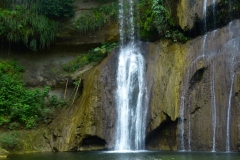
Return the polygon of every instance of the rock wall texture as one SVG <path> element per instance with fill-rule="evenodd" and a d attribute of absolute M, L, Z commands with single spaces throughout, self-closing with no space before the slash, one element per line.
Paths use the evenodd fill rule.
<path fill-rule="evenodd" d="M 172 142 L 164 142 L 160 140 L 156 143 L 157 135 L 161 134 L 161 130 L 166 129 L 166 139 L 171 130 L 167 130 L 166 125 L 162 126 L 160 124 L 168 123 L 170 128 L 179 117 L 182 106 L 184 111 L 183 115 L 184 121 L 184 149 L 191 150 L 213 150 L 214 134 L 215 136 L 215 150 L 226 151 L 227 143 L 227 134 L 229 134 L 230 150 L 237 151 L 239 144 L 239 114 L 239 73 L 239 46 L 240 34 L 239 29 L 240 25 L 239 21 L 234 21 L 224 28 L 210 32 L 205 35 L 192 40 L 185 44 L 181 44 L 167 45 L 165 41 L 157 44 L 152 44 L 149 54 L 148 63 L 148 74 L 150 102 L 148 130 L 147 145 L 150 149 L 154 139 L 154 149 L 183 149 L 179 146 L 181 133 L 176 131 L 177 136 L 172 138 L 177 138 Z M 176 124 L 179 130 L 181 126 Z M 229 133 L 227 130 L 229 123 Z M 215 110 L 212 106 L 216 106 Z M 228 123 L 228 115 L 230 115 Z M 155 133 L 159 130 L 159 134 Z M 164 140 L 164 133 L 162 138 Z"/>

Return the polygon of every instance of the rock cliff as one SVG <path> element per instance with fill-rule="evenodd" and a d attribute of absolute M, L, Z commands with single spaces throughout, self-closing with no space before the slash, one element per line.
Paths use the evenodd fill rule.
<path fill-rule="evenodd" d="M 231 150 L 236 151 L 239 146 L 239 109 L 237 106 L 239 105 L 239 63 L 240 21 L 234 21 L 224 28 L 214 31 L 190 41 L 185 44 L 173 43 L 168 41 L 164 41 L 148 44 L 142 44 L 142 48 L 149 53 L 145 54 L 146 60 L 146 77 L 148 88 L 149 108 L 148 112 L 146 144 L 147 148 L 152 149 L 173 150 L 180 149 L 179 144 L 181 140 L 179 137 L 179 114 L 181 107 L 184 107 L 184 145 L 186 149 L 197 150 L 211 150 L 213 141 L 213 115 L 216 114 L 216 128 L 215 132 L 216 146 L 216 150 L 224 151 L 226 147 L 227 123 L 227 114 L 230 106 L 230 143 Z M 116 117 L 116 110 L 114 102 L 114 95 L 116 87 L 115 81 L 116 75 L 117 52 L 113 52 L 99 65 L 92 70 L 84 81 L 84 90 L 78 101 L 55 120 L 50 128 L 51 137 L 51 145 L 59 151 L 72 150 L 101 149 L 111 149 L 113 145 Z M 232 88 L 232 96 L 230 96 L 230 91 L 232 82 L 231 77 L 234 77 Z M 215 103 L 216 108 L 214 113 L 213 107 L 213 103 Z"/>

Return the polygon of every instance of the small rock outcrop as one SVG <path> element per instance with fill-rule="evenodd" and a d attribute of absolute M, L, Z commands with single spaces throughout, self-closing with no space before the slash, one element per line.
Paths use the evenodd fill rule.
<path fill-rule="evenodd" d="M 7 150 L 0 148 L 0 159 L 7 158 L 7 157 L 9 154 L 9 152 Z"/>

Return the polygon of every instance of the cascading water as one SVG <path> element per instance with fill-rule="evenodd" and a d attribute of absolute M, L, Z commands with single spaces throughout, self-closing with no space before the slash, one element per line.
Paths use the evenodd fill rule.
<path fill-rule="evenodd" d="M 137 46 L 136 37 L 137 34 L 134 23 L 136 15 L 135 12 L 135 2 L 132 0 L 127 1 L 119 0 L 119 12 L 120 34 L 120 44 L 121 42 L 119 57 L 118 61 L 117 78 L 117 87 L 116 96 L 117 112 L 118 116 L 117 120 L 116 139 L 115 146 L 115 150 L 121 151 L 140 150 L 144 149 L 145 127 L 146 112 L 147 110 L 144 104 L 147 101 L 144 98 L 146 94 L 145 84 L 144 79 L 144 67 L 145 63 L 139 47 Z"/>
<path fill-rule="evenodd" d="M 211 78 L 210 76 L 211 80 L 211 87 L 212 103 L 212 115 L 213 129 L 212 148 L 212 152 L 215 152 L 216 150 L 216 126 L 217 120 L 215 119 L 217 119 L 216 115 L 217 117 L 216 112 L 216 103 L 215 88 L 215 80 L 214 75 L 215 71 L 214 67 L 214 63 L 212 63 L 212 67 L 213 65 L 212 69 Z"/>
<path fill-rule="evenodd" d="M 178 129 L 179 139 L 180 137 L 179 142 L 180 140 L 179 150 L 184 151 L 185 151 L 184 137 L 185 127 L 184 121 L 185 113 L 184 115 L 185 109 L 185 104 L 186 92 L 189 80 L 189 69 L 187 72 L 187 78 L 184 82 L 183 88 L 183 92 L 181 98 L 181 103 L 179 115 L 180 119 L 178 125 L 179 131 Z"/>
<path fill-rule="evenodd" d="M 235 75 L 234 70 L 234 68 L 235 54 L 233 54 L 232 57 L 230 64 L 231 74 L 231 81 L 229 95 L 228 104 L 227 115 L 227 119 L 226 134 L 226 152 L 230 152 L 230 125 L 231 115 L 232 101 L 232 97 L 233 87 Z M 231 27 L 231 23 L 229 26 Z"/>
<path fill-rule="evenodd" d="M 178 128 L 179 136 L 179 142 L 180 140 L 179 150 L 185 151 L 184 138 L 184 118 L 185 104 L 184 105 L 185 99 L 185 91 L 186 93 L 185 88 L 184 86 L 183 91 L 181 98 L 181 103 L 179 115 L 180 118 L 178 126 L 179 130 Z"/>
<path fill-rule="evenodd" d="M 188 111 L 188 151 L 191 151 L 191 109 L 189 106 Z"/>
<path fill-rule="evenodd" d="M 203 3 L 203 12 L 204 26 L 204 32 L 208 31 L 207 30 L 207 0 L 204 0 Z"/>

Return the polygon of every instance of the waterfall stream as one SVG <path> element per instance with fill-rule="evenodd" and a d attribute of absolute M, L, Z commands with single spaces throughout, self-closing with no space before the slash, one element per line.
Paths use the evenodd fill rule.
<path fill-rule="evenodd" d="M 120 40 L 120 50 L 118 62 L 117 77 L 117 88 L 116 95 L 117 113 L 118 115 L 117 120 L 116 139 L 115 146 L 115 150 L 122 151 L 136 150 L 140 150 L 144 149 L 145 127 L 146 112 L 146 108 L 144 104 L 145 92 L 146 92 L 144 79 L 145 63 L 140 49 L 137 44 L 137 33 L 134 22 L 136 17 L 135 10 L 135 4 L 133 0 L 126 1 L 122 0 L 119 0 L 119 8 Z"/>
<path fill-rule="evenodd" d="M 213 65 L 212 69 L 211 78 L 210 76 L 211 80 L 211 87 L 212 103 L 212 118 L 213 128 L 212 147 L 212 152 L 215 152 L 216 150 L 216 122 L 217 124 L 216 120 L 217 122 L 216 118 L 217 119 L 216 115 L 217 117 L 216 112 L 216 103 L 215 88 L 215 77 L 214 79 L 215 74 L 214 63 L 212 63 L 212 67 Z"/>
<path fill-rule="evenodd" d="M 231 77 L 230 81 L 231 80 L 229 95 L 228 102 L 227 117 L 226 135 L 226 152 L 230 152 L 230 127 L 231 115 L 232 101 L 232 97 L 233 87 L 235 75 L 234 69 L 234 65 L 236 56 L 235 54 L 232 54 L 232 58 L 230 62 L 230 68 L 231 72 L 230 79 Z M 229 28 L 231 27 L 231 23 L 230 22 Z M 235 47 L 235 44 L 234 45 Z"/>
<path fill-rule="evenodd" d="M 205 0 L 203 2 L 203 12 L 204 26 L 204 30 L 206 33 L 207 29 L 207 2 L 209 1 Z"/>

